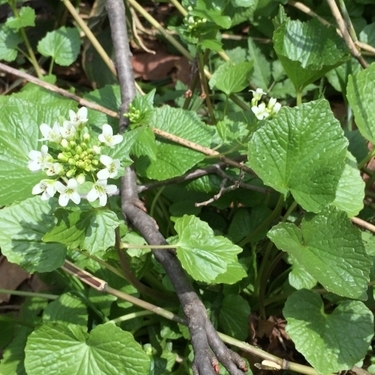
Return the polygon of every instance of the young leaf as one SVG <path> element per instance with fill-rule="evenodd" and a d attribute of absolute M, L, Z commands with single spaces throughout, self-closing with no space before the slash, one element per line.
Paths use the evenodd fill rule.
<path fill-rule="evenodd" d="M 14 29 L 17 31 L 21 28 L 29 26 L 35 26 L 35 11 L 32 7 L 25 6 L 20 9 L 18 17 L 9 17 L 6 22 L 5 25 L 12 29 Z"/>
<path fill-rule="evenodd" d="M 364 358 L 373 335 L 373 314 L 361 301 L 341 301 L 331 314 L 326 314 L 320 296 L 313 292 L 305 290 L 294 292 L 287 300 L 283 312 L 288 323 L 286 329 L 297 349 L 315 369 L 320 375 L 324 375 L 350 369 L 359 361 Z"/>
<path fill-rule="evenodd" d="M 347 97 L 350 105 L 354 113 L 356 124 L 363 137 L 372 143 L 375 143 L 375 113 L 373 109 L 375 105 L 375 87 L 374 83 L 375 77 L 375 63 L 372 63 L 369 68 L 359 72 L 353 76 L 349 76 L 347 91 Z"/>
<path fill-rule="evenodd" d="M 0 245 L 3 253 L 11 263 L 15 263 L 31 273 L 36 272 L 48 272 L 57 268 L 63 264 L 66 253 L 65 246 L 57 243 L 43 243 L 42 238 L 43 234 L 49 231 L 55 222 L 54 211 L 57 205 L 57 201 L 53 198 L 48 201 L 42 201 L 39 196 L 22 201 L 22 202 L 0 210 L 0 220 L 2 224 L 2 230 L 0 233 Z"/>
<path fill-rule="evenodd" d="M 177 256 L 185 270 L 197 281 L 203 281 L 209 283 L 213 282 L 218 275 L 226 272 L 229 264 L 238 263 L 237 256 L 243 249 L 235 245 L 229 240 L 222 236 L 215 236 L 212 229 L 204 222 L 194 216 L 185 215 L 181 218 L 176 219 L 175 224 L 175 229 L 178 234 L 178 241 L 176 245 L 177 249 Z"/>
<path fill-rule="evenodd" d="M 344 170 L 340 178 L 336 193 L 336 197 L 332 204 L 341 210 L 347 212 L 349 217 L 354 217 L 363 209 L 363 202 L 365 195 L 365 183 L 362 178 L 355 159 L 353 155 L 349 152 L 347 152 L 346 162 Z"/>
<path fill-rule="evenodd" d="M 4 25 L 0 25 L 0 60 L 4 60 L 10 62 L 15 60 L 18 54 L 17 46 L 23 41 L 20 35 Z"/>
<path fill-rule="evenodd" d="M 137 173 L 152 179 L 162 180 L 178 176 L 182 174 L 204 159 L 203 154 L 180 145 L 172 143 L 166 140 L 157 140 L 156 145 L 157 157 L 155 161 L 146 156 L 142 156 L 136 160 Z M 154 110 L 149 126 L 163 130 L 169 133 L 206 147 L 210 145 L 212 138 L 213 130 L 202 122 L 195 113 L 165 106 Z"/>
<path fill-rule="evenodd" d="M 230 61 L 228 61 L 222 65 L 215 71 L 210 80 L 209 84 L 211 88 L 215 87 L 224 92 L 228 96 L 233 93 L 237 93 L 243 90 L 248 87 L 251 75 L 253 68 L 253 62 L 243 62 L 236 64 Z"/>
<path fill-rule="evenodd" d="M 360 298 L 366 289 L 369 281 L 369 274 L 372 262 L 366 253 L 361 237 L 361 231 L 352 225 L 345 212 L 340 211 L 333 206 L 316 215 L 311 214 L 302 221 L 301 229 L 290 223 L 279 223 L 270 230 L 268 236 L 278 248 L 293 255 L 299 264 L 329 291 L 350 298 Z"/>
<path fill-rule="evenodd" d="M 72 294 L 67 293 L 59 296 L 59 298 L 53 301 L 44 309 L 43 316 L 43 321 L 46 322 L 50 321 L 53 322 L 57 322 L 66 324 L 69 323 L 81 325 L 83 326 L 87 324 L 87 320 L 88 316 L 87 309 L 80 297 L 76 296 Z"/>
<path fill-rule="evenodd" d="M 291 108 L 283 107 L 274 119 L 267 122 L 256 130 L 249 144 L 248 164 L 265 183 L 285 195 L 290 191 L 296 201 L 307 211 L 318 212 L 324 207 L 335 199 L 338 183 L 344 168 L 347 142 L 339 123 L 334 117 L 327 101 L 319 100 Z"/>
<path fill-rule="evenodd" d="M 254 73 L 251 78 L 251 79 L 255 86 L 264 89 L 262 90 L 267 90 L 270 82 L 271 74 L 271 68 L 270 64 L 266 59 L 260 50 L 253 41 L 252 38 L 248 38 L 248 49 L 249 59 L 253 61 L 254 65 Z"/>
<path fill-rule="evenodd" d="M 273 36 L 274 46 L 276 52 L 288 76 L 291 80 L 298 91 L 302 91 L 304 87 L 318 79 L 330 70 L 341 64 L 350 57 L 348 49 L 342 38 L 337 35 L 335 28 L 323 25 L 315 19 L 304 23 L 298 20 L 293 21 L 288 19 L 276 29 Z"/>
<path fill-rule="evenodd" d="M 96 326 L 88 335 L 86 328 L 78 325 L 57 323 L 47 323 L 40 326 L 29 336 L 25 350 L 25 367 L 28 375 L 39 375 L 43 373 L 59 373 L 59 375 L 88 375 L 97 374 L 116 375 L 120 373 L 124 375 L 136 375 L 148 373 L 150 359 L 135 340 L 131 334 L 110 323 Z"/>
<path fill-rule="evenodd" d="M 245 340 L 248 335 L 248 328 L 249 322 L 250 308 L 248 302 L 242 297 L 238 295 L 231 294 L 224 297 L 220 310 L 219 319 L 219 325 L 223 332 L 239 340 Z"/>
<path fill-rule="evenodd" d="M 80 49 L 80 45 L 81 43 L 78 29 L 72 28 L 61 27 L 61 28 L 48 33 L 44 38 L 39 41 L 37 48 L 38 52 L 47 57 L 52 57 L 56 63 L 62 66 L 66 66 L 70 65 L 77 59 Z"/>
<path fill-rule="evenodd" d="M 114 230 L 118 227 L 120 223 L 115 213 L 109 210 L 100 210 L 94 209 L 90 210 L 74 211 L 70 212 L 64 209 L 60 209 L 55 213 L 59 223 L 43 236 L 43 241 L 47 242 L 58 242 L 63 244 L 70 248 L 74 248 L 78 247 L 89 252 L 91 254 L 108 249 L 108 247 L 113 246 L 115 242 L 115 234 Z"/>

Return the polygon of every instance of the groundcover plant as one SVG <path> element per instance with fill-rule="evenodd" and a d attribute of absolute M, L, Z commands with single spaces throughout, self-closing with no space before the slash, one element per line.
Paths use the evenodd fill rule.
<path fill-rule="evenodd" d="M 0 315 L 0 375 L 96 375 L 261 374 L 275 372 L 283 374 L 375 373 L 375 356 L 371 344 L 374 331 L 374 246 L 373 233 L 375 169 L 373 165 L 375 134 L 375 22 L 373 0 L 336 1 L 230 0 L 137 1 L 133 0 L 70 0 L 37 2 L 0 0 L 0 71 L 4 86 L 0 100 L 0 189 L 1 255 L 43 282 L 44 289 L 31 291 L 0 289 L 2 293 L 21 296 L 4 305 Z"/>

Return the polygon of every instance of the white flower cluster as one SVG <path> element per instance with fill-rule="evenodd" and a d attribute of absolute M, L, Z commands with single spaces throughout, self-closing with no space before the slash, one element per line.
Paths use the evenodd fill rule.
<path fill-rule="evenodd" d="M 262 96 L 266 94 L 262 89 L 259 88 L 254 91 L 250 90 L 253 94 L 253 97 L 251 103 L 252 107 L 251 108 L 252 111 L 259 120 L 261 120 L 265 119 L 270 116 L 272 116 L 279 112 L 281 105 L 282 104 L 278 103 L 276 98 L 270 98 L 270 99 L 267 105 L 263 102 L 259 104 L 258 104 L 262 97 Z"/>
<path fill-rule="evenodd" d="M 92 140 L 87 127 L 87 108 L 83 107 L 76 112 L 69 110 L 69 120 L 61 118 L 51 126 L 44 124 L 40 125 L 40 130 L 43 136 L 42 141 L 46 141 L 48 145 L 42 145 L 40 151 L 30 150 L 28 167 L 32 172 L 43 171 L 49 178 L 43 179 L 33 187 L 32 194 L 41 194 L 41 200 L 47 200 L 59 192 L 59 205 L 66 206 L 70 200 L 77 204 L 81 201 L 80 188 L 86 181 L 90 182 L 86 199 L 91 202 L 98 199 L 101 206 L 106 206 L 108 194 L 114 194 L 117 190 L 116 185 L 108 185 L 108 178 L 116 178 L 120 167 L 120 161 L 102 153 L 102 148 L 108 147 L 112 148 L 123 140 L 122 135 L 113 135 L 113 128 L 107 124 L 102 125 L 102 133 L 98 136 L 98 140 Z"/>

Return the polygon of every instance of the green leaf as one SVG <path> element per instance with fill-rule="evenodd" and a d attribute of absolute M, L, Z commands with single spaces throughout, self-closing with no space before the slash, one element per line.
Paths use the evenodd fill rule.
<path fill-rule="evenodd" d="M 292 264 L 292 268 L 288 276 L 289 284 L 293 287 L 298 290 L 303 289 L 311 289 L 317 284 L 317 280 L 309 273 L 298 263 L 297 259 L 292 256 L 294 255 L 288 254 Z"/>
<path fill-rule="evenodd" d="M 237 211 L 234 216 L 229 228 L 228 233 L 229 237 L 236 243 L 240 242 L 242 240 L 253 232 L 271 215 L 271 211 L 263 206 L 259 206 L 261 207 L 256 207 L 250 210 L 244 208 Z M 266 236 L 268 228 L 264 226 L 263 230 L 251 237 L 250 242 L 255 243 Z"/>
<path fill-rule="evenodd" d="M 42 173 L 33 173 L 28 168 L 28 153 L 32 150 L 40 150 L 42 143 L 37 140 L 42 136 L 39 132 L 39 127 L 42 123 L 53 124 L 57 119 L 59 115 L 66 117 L 69 109 L 75 108 L 76 104 L 69 100 L 59 99 L 50 94 L 42 93 L 38 101 L 30 100 L 28 92 L 10 96 L 0 96 L 0 150 L 0 161 L 1 165 L 0 170 L 0 205 L 7 205 L 24 199 L 32 196 L 32 187 L 46 176 Z M 39 102 L 43 100 L 43 104 Z"/>
<path fill-rule="evenodd" d="M 53 216 L 57 203 L 55 199 L 51 199 L 48 201 L 42 201 L 39 196 L 31 198 L 9 207 L 3 208 L 0 212 L 0 220 L 2 224 L 2 230 L 0 233 L 0 245 L 3 253 L 11 263 L 15 263 L 19 265 L 30 273 L 37 272 L 49 272 L 61 266 L 64 262 L 66 253 L 65 247 L 57 243 L 43 243 L 42 238 L 43 234 L 50 230 L 53 226 L 55 222 L 55 217 Z"/>
<path fill-rule="evenodd" d="M 147 126 L 143 126 L 139 128 L 139 136 L 131 149 L 131 153 L 138 157 L 147 155 L 150 159 L 155 161 L 157 158 L 157 145 L 155 140 L 155 136 L 151 129 Z"/>
<path fill-rule="evenodd" d="M 310 291 L 302 290 L 294 293 L 287 299 L 283 312 L 288 323 L 285 329 L 295 344 L 297 350 L 301 353 L 320 375 L 324 375 L 350 369 L 359 361 L 365 357 L 373 335 L 373 314 L 361 301 L 341 301 L 331 314 L 325 313 L 323 304 L 319 295 Z"/>
<path fill-rule="evenodd" d="M 249 324 L 250 308 L 248 302 L 242 297 L 238 295 L 231 294 L 224 297 L 220 310 L 219 319 L 219 326 L 223 331 L 225 333 L 239 340 L 245 340 L 248 335 L 248 328 Z"/>
<path fill-rule="evenodd" d="M 66 245 L 70 250 L 78 247 L 83 250 L 87 250 L 91 254 L 108 249 L 115 244 L 115 229 L 119 226 L 120 222 L 114 212 L 109 210 L 103 209 L 79 210 L 70 211 L 63 209 L 59 209 L 56 213 L 59 222 L 47 233 L 43 237 L 43 241 L 48 242 L 58 242 Z"/>
<path fill-rule="evenodd" d="M 123 331 L 115 325 L 110 323 L 96 326 L 88 335 L 84 327 L 72 324 L 46 323 L 39 327 L 29 336 L 25 350 L 26 357 L 25 362 L 25 367 L 28 375 L 34 375 L 58 373 L 60 375 L 90 375 L 95 374 L 116 375 L 120 373 L 124 375 L 133 375 L 146 374 L 149 368 L 150 358 L 145 353 L 129 332 Z"/>
<path fill-rule="evenodd" d="M 230 61 L 228 61 L 219 67 L 214 73 L 211 78 L 209 82 L 211 89 L 214 87 L 222 91 L 227 95 L 240 92 L 249 86 L 250 79 L 253 68 L 253 62 L 243 62 L 236 64 Z"/>
<path fill-rule="evenodd" d="M 354 156 L 347 152 L 346 164 L 338 185 L 336 193 L 336 197 L 332 204 L 341 210 L 347 212 L 349 217 L 354 217 L 363 209 L 363 201 L 365 197 L 365 183 L 362 178 L 355 159 Z"/>
<path fill-rule="evenodd" d="M 365 250 L 361 237 L 361 231 L 352 225 L 345 212 L 340 211 L 334 207 L 330 207 L 320 214 L 316 215 L 311 214 L 304 218 L 301 225 L 301 229 L 290 223 L 279 223 L 270 230 L 268 236 L 278 248 L 291 254 L 303 268 L 315 278 L 326 290 L 345 297 L 358 298 L 367 290 L 370 268 L 372 263 Z"/>
<path fill-rule="evenodd" d="M 347 60 L 350 56 L 348 49 L 342 38 L 338 36 L 334 27 L 328 27 L 321 24 L 318 20 L 314 19 L 305 23 L 298 20 L 293 21 L 289 19 L 276 29 L 273 36 L 274 46 L 276 52 L 288 76 L 291 80 L 298 92 L 300 91 L 310 83 L 312 83 L 321 77 L 329 71 Z"/>
<path fill-rule="evenodd" d="M 231 285 L 236 283 L 241 280 L 247 276 L 247 273 L 245 267 L 240 263 L 236 260 L 237 261 L 227 264 L 227 269 L 225 273 L 220 274 L 215 278 L 214 283 L 217 284 L 226 284 Z"/>
<path fill-rule="evenodd" d="M 47 57 L 52 57 L 56 63 L 62 66 L 66 66 L 70 65 L 75 62 L 79 54 L 81 41 L 80 40 L 79 32 L 77 28 L 72 28 L 60 27 L 62 28 L 47 33 L 45 37 L 39 41 L 37 48 L 38 52 Z"/>
<path fill-rule="evenodd" d="M 21 28 L 29 26 L 35 26 L 35 11 L 32 7 L 25 6 L 20 9 L 19 14 L 17 17 L 9 17 L 6 22 L 5 25 L 12 29 L 18 30 Z"/>
<path fill-rule="evenodd" d="M 271 68 L 270 64 L 266 59 L 260 50 L 253 41 L 252 38 L 248 38 L 248 49 L 249 59 L 253 61 L 254 67 L 254 72 L 251 78 L 252 83 L 257 87 L 264 89 L 262 90 L 267 90 L 269 86 L 271 75 Z"/>
<path fill-rule="evenodd" d="M 249 157 L 248 164 L 261 179 L 266 184 L 285 195 L 290 191 L 296 201 L 307 211 L 318 212 L 335 199 L 337 187 L 344 168 L 347 142 L 339 123 L 334 117 L 326 100 L 319 100 L 291 108 L 283 107 L 275 118 L 257 129 L 249 143 Z"/>
<path fill-rule="evenodd" d="M 146 156 L 142 156 L 135 161 L 138 174 L 152 179 L 161 180 L 179 176 L 191 168 L 204 159 L 204 155 L 201 153 L 163 139 L 156 140 L 156 161 Z M 195 113 L 174 108 L 168 106 L 164 106 L 155 110 L 150 121 L 150 126 L 156 128 L 206 147 L 210 145 L 212 139 L 213 129 L 201 122 Z"/>
<path fill-rule="evenodd" d="M 194 216 L 185 215 L 181 218 L 176 219 L 175 224 L 175 229 L 178 234 L 178 241 L 176 245 L 177 249 L 177 256 L 185 270 L 197 281 L 213 282 L 218 275 L 226 272 L 229 264 L 238 263 L 237 254 L 243 250 L 223 236 L 214 236 L 213 231 L 206 222 L 204 222 Z"/>
<path fill-rule="evenodd" d="M 22 42 L 21 36 L 10 29 L 4 25 L 0 25 L 0 60 L 4 60 L 10 62 L 15 60 L 18 54 L 17 46 Z"/>
<path fill-rule="evenodd" d="M 357 162 L 358 163 L 362 162 L 363 159 L 368 156 L 369 151 L 366 140 L 361 134 L 358 129 L 356 129 L 352 131 L 347 131 L 346 130 L 345 135 L 349 141 L 348 151 L 354 156 Z"/>
<path fill-rule="evenodd" d="M 52 321 L 50 322 L 69 323 L 76 324 L 84 326 L 87 324 L 87 320 L 88 316 L 87 309 L 80 297 L 67 293 L 59 296 L 59 298 L 55 300 L 48 304 L 43 313 L 43 321 L 45 322 Z"/>
<path fill-rule="evenodd" d="M 372 63 L 369 68 L 359 72 L 353 76 L 349 76 L 347 91 L 347 98 L 354 113 L 356 124 L 363 137 L 370 141 L 371 143 L 375 143 L 375 113 L 373 109 L 375 105 L 375 86 L 373 83 L 375 79 L 375 63 Z"/>

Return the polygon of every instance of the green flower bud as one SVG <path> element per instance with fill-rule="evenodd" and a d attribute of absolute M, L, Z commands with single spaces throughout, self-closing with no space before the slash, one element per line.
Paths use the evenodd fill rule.
<path fill-rule="evenodd" d="M 85 175 L 81 173 L 82 174 L 79 174 L 76 178 L 76 179 L 78 183 L 79 184 L 83 184 L 85 181 Z"/>
<path fill-rule="evenodd" d="M 84 141 L 88 141 L 92 138 L 91 137 L 89 133 L 84 133 L 83 135 L 83 139 Z"/>
<path fill-rule="evenodd" d="M 74 166 L 76 165 L 76 160 L 73 158 L 69 158 L 68 163 L 69 165 Z"/>
<path fill-rule="evenodd" d="M 78 144 L 74 141 L 69 141 L 69 143 L 70 147 L 74 149 L 77 145 Z"/>
<path fill-rule="evenodd" d="M 73 178 L 71 177 L 75 176 L 76 172 L 76 169 L 70 169 L 66 174 L 66 176 L 69 178 Z"/>
<path fill-rule="evenodd" d="M 76 151 L 78 154 L 82 153 L 83 149 L 82 149 L 81 145 L 79 145 L 76 147 Z"/>
<path fill-rule="evenodd" d="M 62 139 L 60 145 L 61 143 L 61 145 L 64 149 L 68 149 L 69 147 L 69 143 L 66 139 Z"/>
<path fill-rule="evenodd" d="M 57 157 L 58 159 L 59 160 L 65 162 L 67 162 L 69 158 L 69 156 L 64 153 L 59 153 Z"/>
<path fill-rule="evenodd" d="M 77 160 L 76 166 L 81 169 L 85 169 L 86 165 L 86 163 L 84 161 L 80 160 L 78 162 Z"/>

